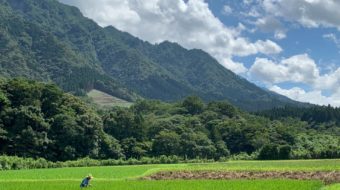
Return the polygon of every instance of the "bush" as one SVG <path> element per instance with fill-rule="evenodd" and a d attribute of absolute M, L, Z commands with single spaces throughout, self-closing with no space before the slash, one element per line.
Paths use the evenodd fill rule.
<path fill-rule="evenodd" d="M 241 153 L 233 155 L 230 156 L 229 160 L 256 160 L 254 159 L 258 158 L 258 152 L 255 152 L 251 154 L 249 154 L 245 152 L 241 152 Z"/>
<path fill-rule="evenodd" d="M 289 159 L 291 158 L 291 154 L 292 148 L 288 145 L 284 145 L 279 147 L 279 152 L 278 159 L 285 160 Z"/>
<path fill-rule="evenodd" d="M 54 163 L 46 160 L 42 158 L 38 159 L 26 158 L 22 158 L 14 156 L 8 157 L 10 156 L 0 156 L 0 170 L 15 170 L 28 169 L 32 169 L 49 168 L 54 167 Z"/>
<path fill-rule="evenodd" d="M 259 153 L 258 158 L 258 159 L 263 160 L 286 160 L 291 158 L 291 154 L 292 150 L 291 146 L 287 145 L 283 145 L 279 146 L 274 144 L 269 144 L 264 146 L 263 146 Z"/>
<path fill-rule="evenodd" d="M 277 145 L 272 144 L 268 144 L 268 145 L 263 146 L 261 150 L 260 151 L 258 158 L 258 159 L 263 160 L 277 160 L 279 157 L 279 150 Z"/>
<path fill-rule="evenodd" d="M 191 160 L 185 160 L 177 156 L 163 156 L 157 157 L 143 157 L 139 160 L 132 158 L 125 160 L 121 159 L 117 160 L 112 159 L 104 160 L 97 160 L 87 157 L 80 159 L 71 161 L 59 162 L 61 161 L 55 162 L 48 161 L 42 158 L 37 159 L 27 158 L 22 158 L 14 156 L 0 156 L 0 170 L 14 170 L 29 169 L 52 168 L 75 167 L 105 166 L 128 165 L 156 164 L 165 164 L 188 163 L 199 163 L 214 162 L 214 160 L 204 159 L 199 159 L 199 158 Z"/>

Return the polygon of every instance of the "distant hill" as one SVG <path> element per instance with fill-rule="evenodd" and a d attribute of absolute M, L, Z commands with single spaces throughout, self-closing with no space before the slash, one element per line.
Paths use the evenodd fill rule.
<path fill-rule="evenodd" d="M 84 17 L 77 8 L 65 5 L 53 0 L 0 0 L 0 77 L 24 77 L 41 81 L 53 81 L 65 90 L 80 95 L 84 95 L 92 89 L 96 89 L 116 97 L 130 101 L 140 98 L 158 99 L 166 101 L 177 101 L 189 95 L 198 95 L 206 101 L 215 100 L 227 100 L 238 107 L 251 111 L 261 110 L 288 105 L 303 105 L 287 98 L 262 89 L 233 73 L 219 64 L 216 60 L 202 50 L 187 50 L 175 43 L 165 42 L 153 45 L 112 27 L 102 28 L 90 19 Z"/>

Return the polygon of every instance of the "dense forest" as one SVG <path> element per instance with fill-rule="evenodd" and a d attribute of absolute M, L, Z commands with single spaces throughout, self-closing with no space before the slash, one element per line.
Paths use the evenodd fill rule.
<path fill-rule="evenodd" d="M 97 159 L 120 159 L 167 156 L 176 156 L 186 159 L 204 158 L 209 159 L 219 159 L 239 155 L 247 155 L 253 159 L 289 159 L 312 158 L 340 158 L 340 128 L 337 122 L 323 123 L 309 122 L 297 117 L 281 117 L 277 119 L 273 119 L 244 112 L 226 102 L 211 102 L 206 104 L 198 97 L 190 96 L 179 102 L 171 104 L 152 100 L 140 100 L 129 108 L 116 107 L 109 110 L 100 110 L 88 105 L 78 98 L 70 94 L 65 93 L 55 85 L 36 82 L 23 79 L 0 80 L 0 154 L 4 155 L 37 158 L 44 158 L 51 161 L 58 161 L 73 160 L 86 157 Z"/>
<path fill-rule="evenodd" d="M 133 101 L 141 97 L 148 99 L 157 99 L 169 102 L 179 101 L 187 96 L 194 94 L 200 97 L 206 102 L 214 100 L 227 100 L 244 110 L 253 111 L 268 109 L 279 106 L 304 104 L 296 102 L 285 97 L 262 89 L 235 74 L 218 63 L 213 57 L 201 50 L 188 50 L 175 43 L 165 42 L 158 44 L 151 44 L 113 27 L 102 28 L 93 21 L 83 16 L 77 8 L 62 4 L 55 0 L 0 0 L 0 76 L 8 78 L 22 77 L 45 82 L 53 82 L 66 91 L 78 95 L 84 95 L 89 91 L 95 88 L 125 100 Z"/>
<path fill-rule="evenodd" d="M 317 126 L 322 123 L 330 125 L 335 125 L 339 126 L 340 124 L 340 108 L 335 108 L 329 105 L 327 106 L 313 106 L 309 108 L 304 108 L 290 107 L 288 106 L 284 107 L 276 108 L 269 110 L 258 112 L 257 115 L 259 115 L 267 117 L 273 120 L 289 117 L 297 118 L 303 121 L 305 121 L 311 124 L 317 124 Z"/>

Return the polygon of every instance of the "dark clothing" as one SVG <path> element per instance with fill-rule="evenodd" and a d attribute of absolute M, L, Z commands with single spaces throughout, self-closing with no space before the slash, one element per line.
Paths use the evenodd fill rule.
<path fill-rule="evenodd" d="M 81 188 L 86 187 L 88 187 L 89 186 L 90 178 L 86 177 L 88 178 L 83 179 L 83 180 L 80 185 Z"/>

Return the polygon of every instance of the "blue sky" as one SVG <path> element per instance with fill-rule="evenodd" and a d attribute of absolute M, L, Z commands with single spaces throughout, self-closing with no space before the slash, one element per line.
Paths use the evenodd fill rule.
<path fill-rule="evenodd" d="M 64 3 L 76 6 L 81 10 L 84 15 L 94 20 L 103 27 L 110 25 L 127 32 L 152 43 L 159 43 L 165 40 L 176 42 L 189 49 L 196 48 L 205 50 L 218 60 L 222 65 L 240 75 L 262 87 L 266 88 L 299 101 L 309 102 L 314 104 L 340 106 L 340 10 L 340 1 L 336 0 L 146 0 L 59 0 Z"/>
<path fill-rule="evenodd" d="M 335 27 L 322 27 L 312 28 L 304 27 L 293 22 L 287 22 L 283 20 L 280 20 L 282 25 L 286 30 L 286 37 L 282 39 L 274 39 L 275 31 L 261 31 L 261 30 L 254 32 L 245 31 L 244 35 L 254 40 L 259 39 L 271 39 L 281 46 L 284 50 L 277 56 L 282 57 L 288 57 L 295 54 L 300 54 L 307 53 L 321 66 L 320 68 L 322 72 L 327 72 L 327 66 L 331 66 L 328 64 L 334 64 L 340 66 L 340 47 L 330 39 L 323 36 L 329 34 L 334 34 L 335 36 L 340 35 L 339 30 Z M 252 7 L 257 7 L 260 5 L 253 0 L 252 6 L 246 6 L 239 0 L 207 0 L 209 7 L 215 16 L 219 18 L 225 25 L 232 26 L 236 26 L 241 23 L 250 28 L 254 28 L 254 24 L 248 22 L 256 22 L 257 18 L 248 18 L 240 14 L 240 12 L 249 12 Z M 250 66 L 255 56 L 249 56 L 249 57 L 241 59 L 247 66 Z M 233 12 L 225 14 L 224 7 L 230 7 L 227 9 Z"/>

